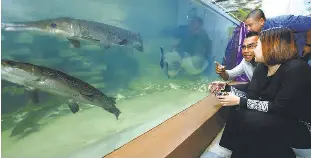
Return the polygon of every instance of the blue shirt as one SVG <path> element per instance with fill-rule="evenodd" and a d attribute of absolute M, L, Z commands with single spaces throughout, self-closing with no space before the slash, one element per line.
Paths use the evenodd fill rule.
<path fill-rule="evenodd" d="M 299 54 L 302 55 L 302 52 L 305 45 L 305 41 L 306 33 L 308 30 L 311 30 L 311 17 L 309 16 L 301 16 L 287 15 L 283 15 L 281 16 L 274 17 L 272 18 L 266 19 L 264 26 L 262 30 L 264 30 L 275 27 L 286 27 L 294 31 L 295 32 L 294 37 L 295 35 L 296 42 L 298 49 Z"/>

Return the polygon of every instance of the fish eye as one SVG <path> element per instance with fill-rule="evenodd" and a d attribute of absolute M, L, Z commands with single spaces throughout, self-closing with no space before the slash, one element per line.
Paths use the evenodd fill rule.
<path fill-rule="evenodd" d="M 56 28 L 58 26 L 54 23 L 50 23 L 52 24 L 50 25 L 52 28 Z"/>

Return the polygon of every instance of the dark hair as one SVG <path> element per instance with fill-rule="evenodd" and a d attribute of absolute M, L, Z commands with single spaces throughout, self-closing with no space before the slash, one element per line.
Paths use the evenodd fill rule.
<path fill-rule="evenodd" d="M 299 56 L 296 46 L 296 45 L 293 33 L 290 29 L 278 27 L 279 28 L 274 28 L 262 31 L 261 31 L 260 35 L 260 39 L 262 44 L 262 49 L 263 57 L 265 61 L 265 64 L 270 65 L 275 65 L 284 63 L 289 60 L 291 59 L 298 58 Z"/>
<path fill-rule="evenodd" d="M 249 31 L 246 35 L 246 39 L 247 38 L 255 36 L 259 36 L 259 33 L 253 31 Z"/>
<path fill-rule="evenodd" d="M 265 21 L 266 19 L 264 12 L 260 9 L 255 9 L 253 10 L 247 15 L 246 19 L 251 18 L 255 19 L 256 20 L 260 20 L 258 19 L 263 18 Z"/>
<path fill-rule="evenodd" d="M 196 22 L 200 24 L 201 25 L 203 25 L 203 19 L 197 16 L 194 16 L 191 20 L 192 22 Z"/>

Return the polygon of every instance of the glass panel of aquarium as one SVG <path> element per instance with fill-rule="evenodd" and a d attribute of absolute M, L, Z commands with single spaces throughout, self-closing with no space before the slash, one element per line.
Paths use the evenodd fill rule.
<path fill-rule="evenodd" d="M 31 0 L 2 0 L 2 48 L 1 52 L 2 106 L 2 133 L 2 158 L 18 157 L 29 158 L 102 157 L 182 111 L 208 95 L 207 88 L 208 83 L 218 78 L 214 71 L 214 61 L 221 62 L 231 33 L 236 24 L 215 6 L 203 5 L 199 1 L 181 0 L 101 0 L 85 1 L 81 0 L 53 1 Z"/>

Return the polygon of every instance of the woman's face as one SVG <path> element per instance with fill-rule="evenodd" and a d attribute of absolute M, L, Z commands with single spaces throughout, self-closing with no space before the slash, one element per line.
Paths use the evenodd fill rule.
<path fill-rule="evenodd" d="M 264 60 L 262 52 L 262 47 L 260 37 L 257 41 L 257 45 L 254 50 L 255 60 L 255 62 L 263 63 L 264 61 Z"/>

